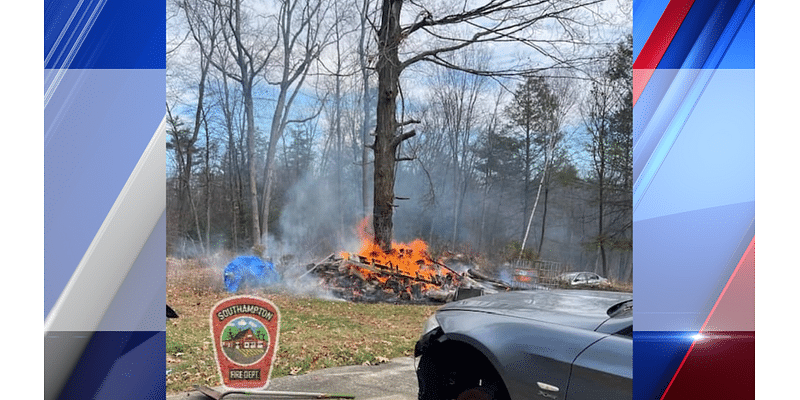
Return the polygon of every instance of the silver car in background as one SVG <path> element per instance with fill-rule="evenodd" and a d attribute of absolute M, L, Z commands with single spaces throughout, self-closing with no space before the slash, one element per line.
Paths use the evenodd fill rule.
<path fill-rule="evenodd" d="M 601 400 L 632 399 L 632 294 L 606 291 L 571 290 L 536 290 L 508 292 L 472 298 L 447 304 L 440 309 L 425 323 L 424 332 L 415 347 L 420 400 L 465 399 L 565 399 L 572 400 L 595 399 Z"/>
<path fill-rule="evenodd" d="M 559 282 L 572 286 L 605 286 L 610 285 L 609 279 L 604 278 L 593 272 L 572 272 L 560 275 L 558 278 Z"/>

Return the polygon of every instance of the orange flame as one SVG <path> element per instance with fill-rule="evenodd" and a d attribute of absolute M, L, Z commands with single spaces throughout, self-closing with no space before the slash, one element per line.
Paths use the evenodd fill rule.
<path fill-rule="evenodd" d="M 457 278 L 456 274 L 449 270 L 444 270 L 432 258 L 428 252 L 428 246 L 424 241 L 417 239 L 408 244 L 392 242 L 392 251 L 387 254 L 375 242 L 369 228 L 370 217 L 366 217 L 359 225 L 358 232 L 361 239 L 361 247 L 357 257 L 359 262 L 376 268 L 370 270 L 351 263 L 363 275 L 368 279 L 375 279 L 384 284 L 393 275 L 400 275 L 408 278 L 414 283 L 421 284 L 423 291 L 442 286 L 440 285 L 448 277 Z M 351 254 L 342 251 L 341 256 L 346 259 L 351 259 Z M 376 273 L 376 269 L 380 271 L 385 271 L 389 274 L 382 274 Z"/>

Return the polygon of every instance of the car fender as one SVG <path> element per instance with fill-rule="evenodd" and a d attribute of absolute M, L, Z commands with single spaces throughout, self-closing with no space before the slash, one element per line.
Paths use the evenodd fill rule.
<path fill-rule="evenodd" d="M 598 399 L 613 400 L 632 399 L 632 338 L 623 336 L 610 335 L 595 343 L 581 353 L 574 363 L 567 394 L 570 400 Z"/>
<path fill-rule="evenodd" d="M 541 396 L 553 399 L 563 399 L 567 388 L 572 363 L 583 350 L 606 335 L 597 332 L 560 325 L 490 313 L 454 310 L 437 313 L 437 319 L 448 340 L 456 340 L 468 344 L 484 354 L 501 376 L 512 398 L 525 398 L 542 391 L 537 385 L 538 382 L 559 388 L 557 392 L 542 393 Z"/>

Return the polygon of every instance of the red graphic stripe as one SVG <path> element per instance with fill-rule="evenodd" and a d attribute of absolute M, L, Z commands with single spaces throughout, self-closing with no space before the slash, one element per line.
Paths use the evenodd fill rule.
<path fill-rule="evenodd" d="M 666 395 L 664 400 L 709 399 L 723 399 L 730 400 L 755 398 L 755 331 L 714 331 L 704 335 L 703 339 L 696 342 L 680 373 Z"/>
<path fill-rule="evenodd" d="M 637 101 L 650 79 L 655 70 L 656 69 L 633 69 L 633 105 L 636 105 Z"/>
<path fill-rule="evenodd" d="M 685 355 L 676 371 L 667 387 L 661 396 L 660 400 L 664 400 L 664 399 L 669 391 L 671 386 L 672 386 L 690 354 L 695 345 L 696 341 L 693 342 L 689 349 Z"/>
<path fill-rule="evenodd" d="M 723 297 L 728 290 L 737 274 L 744 264 L 754 256 L 755 236 L 753 238 L 744 253 L 744 254 L 738 263 L 736 268 L 727 282 L 726 285 L 711 310 L 702 327 L 700 331 L 701 334 L 706 331 L 708 324 L 715 312 Z M 748 276 L 744 276 L 745 280 Z"/>
<path fill-rule="evenodd" d="M 643 91 L 652 74 L 666 51 L 694 2 L 694 0 L 671 0 L 662 14 L 659 20 L 639 54 L 633 65 L 634 74 L 638 75 L 638 79 L 634 79 L 634 89 L 633 100 L 634 106 Z M 637 74 L 636 69 L 643 70 L 650 70 L 646 72 Z"/>
<path fill-rule="evenodd" d="M 734 271 L 730 277 L 711 310 L 702 327 L 699 332 L 701 334 L 704 332 L 707 325 L 717 307 L 737 274 L 737 273 L 748 257 L 754 250 L 755 237 L 754 237 L 738 263 Z M 693 341 L 693 342 L 680 364 L 667 387 L 659 400 L 664 400 L 670 389 L 693 350 L 697 341 Z"/>

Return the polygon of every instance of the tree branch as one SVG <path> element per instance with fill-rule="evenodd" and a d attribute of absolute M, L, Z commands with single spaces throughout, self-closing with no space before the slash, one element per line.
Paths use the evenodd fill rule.
<path fill-rule="evenodd" d="M 411 130 L 411 131 L 400 134 L 401 135 L 394 136 L 391 142 L 391 146 L 392 148 L 396 148 L 399 144 L 406 140 L 407 140 L 416 135 L 416 131 L 415 130 Z"/>
<path fill-rule="evenodd" d="M 524 0 L 490 0 L 485 4 L 475 8 L 436 19 L 423 7 L 413 2 L 418 7 L 422 8 L 422 19 L 404 28 L 401 37 L 406 37 L 416 31 L 424 30 L 428 35 L 451 44 L 418 53 L 401 63 L 400 70 L 420 61 L 428 61 L 448 68 L 452 68 L 483 76 L 512 76 L 529 75 L 545 69 L 561 68 L 580 69 L 580 65 L 586 62 L 593 61 L 593 57 L 577 57 L 573 59 L 564 59 L 556 45 L 560 43 L 573 45 L 588 44 L 575 36 L 568 25 L 578 23 L 568 15 L 569 12 L 599 3 L 603 0 L 574 1 L 563 4 L 548 0 L 532 2 Z M 534 49 L 539 53 L 556 62 L 551 65 L 534 69 L 509 68 L 504 70 L 479 70 L 464 68 L 442 60 L 440 54 L 453 52 L 473 44 L 485 42 L 518 42 Z M 544 48 L 534 40 L 528 38 L 524 31 L 536 24 L 548 20 L 556 21 L 564 30 L 568 39 L 550 39 L 541 41 L 554 47 L 548 50 Z M 477 30 L 471 37 L 461 37 L 439 34 L 429 28 L 456 24 L 465 24 Z M 486 21 L 493 21 L 491 26 L 487 26 Z"/>

